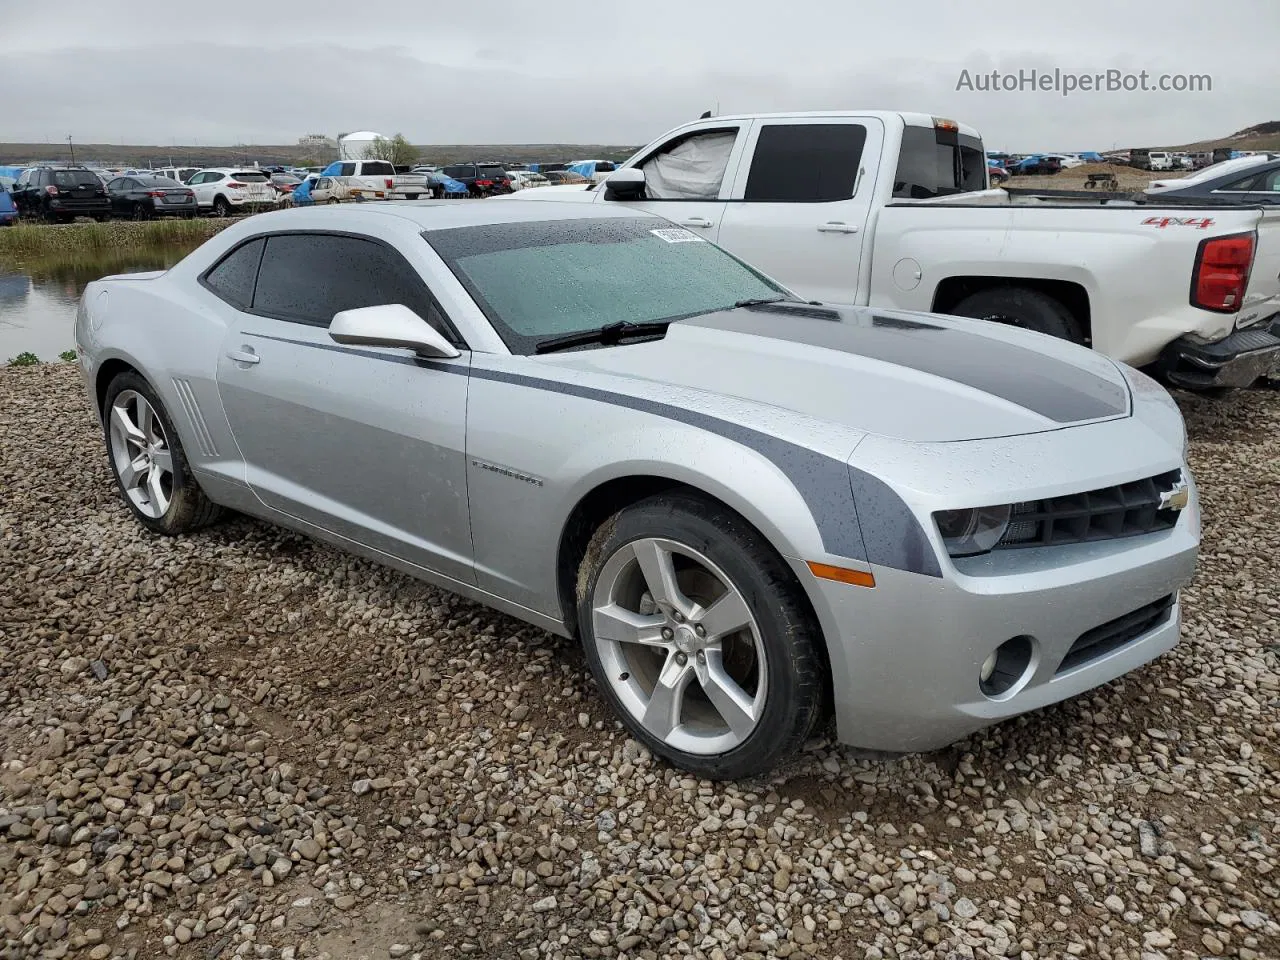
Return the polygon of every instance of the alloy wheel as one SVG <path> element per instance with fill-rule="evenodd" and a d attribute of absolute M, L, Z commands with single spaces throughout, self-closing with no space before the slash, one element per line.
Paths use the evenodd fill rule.
<path fill-rule="evenodd" d="M 650 734 L 676 750 L 702 755 L 723 754 L 743 744 L 752 734 L 763 713 L 769 688 L 766 661 L 760 630 L 745 598 L 728 576 L 698 550 L 671 540 L 645 537 L 623 545 L 602 566 L 592 598 L 592 631 L 605 676 L 623 706 Z"/>
<path fill-rule="evenodd" d="M 155 519 L 161 519 L 168 510 L 173 494 L 174 473 L 172 456 L 160 417 L 145 397 L 133 390 L 123 390 L 116 397 L 109 411 L 109 428 L 111 455 L 122 488 L 133 504 L 143 515 Z"/>

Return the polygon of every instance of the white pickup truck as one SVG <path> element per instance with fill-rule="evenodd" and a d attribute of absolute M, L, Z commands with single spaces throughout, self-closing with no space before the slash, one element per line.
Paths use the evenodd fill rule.
<path fill-rule="evenodd" d="M 430 189 L 423 174 L 398 173 L 391 162 L 383 160 L 340 160 L 332 163 L 321 172 L 323 176 L 347 178 L 352 199 L 379 200 L 408 199 L 413 200 L 430 196 Z"/>
<path fill-rule="evenodd" d="M 1158 197 L 1053 199 L 989 189 L 984 147 L 977 132 L 967 126 L 921 114 L 869 111 L 714 117 L 680 126 L 644 147 L 601 184 L 552 187 L 512 194 L 508 200 L 616 202 L 659 213 L 728 249 L 804 296 L 817 300 L 931 311 L 1005 322 L 1091 345 L 1111 357 L 1136 365 L 1154 365 L 1173 382 L 1190 389 L 1245 386 L 1280 366 L 1280 210 L 1186 202 L 1160 203 Z"/>

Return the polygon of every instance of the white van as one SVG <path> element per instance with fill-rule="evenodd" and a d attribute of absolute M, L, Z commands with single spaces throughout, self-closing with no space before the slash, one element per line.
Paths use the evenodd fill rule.
<path fill-rule="evenodd" d="M 1175 161 L 1172 154 L 1168 152 L 1156 151 L 1152 151 L 1148 154 L 1149 160 L 1149 169 L 1155 171 L 1165 171 L 1175 169 Z"/>

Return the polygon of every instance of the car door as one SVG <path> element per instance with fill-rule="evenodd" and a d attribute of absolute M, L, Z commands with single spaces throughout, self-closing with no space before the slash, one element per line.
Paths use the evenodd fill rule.
<path fill-rule="evenodd" d="M 228 328 L 217 370 L 219 392 L 253 492 L 267 506 L 312 525 L 463 582 L 474 582 L 465 464 L 465 421 L 470 353 L 453 360 L 420 362 L 404 349 L 340 346 L 328 336 L 327 325 L 337 311 L 399 302 L 446 332 L 449 326 L 418 273 L 394 248 L 372 238 L 320 232 L 270 234 L 246 242 L 213 267 L 201 281 L 219 300 Z"/>
<path fill-rule="evenodd" d="M 637 162 L 627 165 L 644 170 L 646 175 L 646 199 L 611 201 L 665 217 L 698 233 L 700 237 L 713 242 L 718 238 L 722 219 L 749 128 L 749 122 L 728 122 L 681 131 L 645 153 Z M 605 200 L 606 190 L 598 186 L 595 192 L 599 200 Z"/>
<path fill-rule="evenodd" d="M 856 303 L 860 270 L 875 178 L 875 161 L 881 154 L 884 127 L 877 118 L 832 117 L 758 120 L 753 124 L 732 192 L 726 205 L 717 242 L 730 251 L 806 297 L 822 301 Z"/>

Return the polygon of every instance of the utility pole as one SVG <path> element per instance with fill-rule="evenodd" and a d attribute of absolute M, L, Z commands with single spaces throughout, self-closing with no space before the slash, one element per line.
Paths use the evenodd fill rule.
<path fill-rule="evenodd" d="M 66 139 L 69 146 L 70 151 L 70 155 L 71 165 L 75 167 L 74 147 L 72 137 L 72 135 L 68 135 Z"/>

